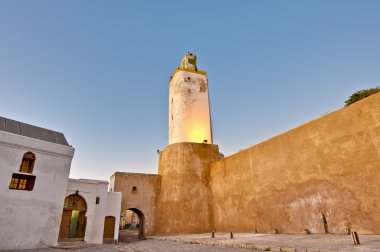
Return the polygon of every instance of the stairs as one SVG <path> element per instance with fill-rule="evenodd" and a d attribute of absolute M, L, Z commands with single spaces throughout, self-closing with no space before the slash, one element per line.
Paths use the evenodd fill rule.
<path fill-rule="evenodd" d="M 83 238 L 70 238 L 66 239 L 60 239 L 56 246 L 50 246 L 53 248 L 57 248 L 62 249 L 73 250 L 95 246 L 94 244 L 88 244 L 87 242 L 83 241 Z"/>

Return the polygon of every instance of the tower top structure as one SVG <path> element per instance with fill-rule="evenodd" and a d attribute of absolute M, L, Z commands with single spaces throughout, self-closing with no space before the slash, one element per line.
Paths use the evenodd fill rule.
<path fill-rule="evenodd" d="M 197 71 L 197 67 L 196 62 L 197 58 L 196 55 L 188 52 L 182 59 L 181 64 L 181 69 L 185 69 L 190 70 Z"/>
<path fill-rule="evenodd" d="M 206 75 L 208 74 L 206 72 L 202 70 L 198 70 L 197 65 L 197 56 L 194 54 L 189 52 L 183 56 L 180 67 L 176 68 L 171 78 L 178 72 L 180 71 L 184 71 L 191 72 L 199 74 L 207 76 Z"/>

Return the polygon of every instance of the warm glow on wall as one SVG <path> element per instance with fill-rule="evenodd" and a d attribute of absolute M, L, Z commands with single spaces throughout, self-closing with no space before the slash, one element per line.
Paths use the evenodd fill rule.
<path fill-rule="evenodd" d="M 209 129 L 207 128 L 207 124 L 201 121 L 194 121 L 193 124 L 188 127 L 187 137 L 189 140 L 189 142 L 204 143 L 204 140 L 207 140 L 207 142 L 210 142 L 210 138 L 209 133 L 208 135 Z"/>
<path fill-rule="evenodd" d="M 191 54 L 186 54 L 182 61 L 181 68 L 177 69 L 171 78 L 169 90 L 169 144 L 179 143 L 183 142 L 202 143 L 213 144 L 212 135 L 210 109 L 207 75 L 203 72 L 199 72 L 196 67 L 196 57 Z"/>

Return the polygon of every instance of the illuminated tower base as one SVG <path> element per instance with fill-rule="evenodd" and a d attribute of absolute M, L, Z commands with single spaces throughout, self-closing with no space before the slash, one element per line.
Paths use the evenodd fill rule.
<path fill-rule="evenodd" d="M 155 220 L 155 234 L 204 233 L 213 231 L 212 204 L 212 196 L 210 186 L 210 164 L 219 159 L 219 150 L 217 145 L 210 144 L 190 143 L 178 143 L 167 146 L 160 155 L 159 164 L 159 174 L 161 178 L 161 185 L 157 205 L 157 210 Z"/>

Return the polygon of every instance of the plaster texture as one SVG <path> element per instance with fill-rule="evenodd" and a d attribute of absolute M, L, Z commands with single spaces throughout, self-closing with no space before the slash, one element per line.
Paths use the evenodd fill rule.
<path fill-rule="evenodd" d="M 218 146 L 209 144 L 187 143 L 171 144 L 165 148 L 160 155 L 159 164 L 159 174 L 162 178 L 160 191 L 158 201 L 158 211 L 155 218 L 156 222 L 155 229 L 155 234 L 192 233 L 210 232 L 213 226 L 212 221 L 211 191 L 209 186 L 210 172 L 209 167 L 210 163 L 218 160 L 219 156 L 219 151 Z"/>
<path fill-rule="evenodd" d="M 119 215 L 120 217 L 121 208 L 122 194 L 119 192 L 108 192 L 107 195 L 107 203 L 105 215 L 106 217 L 109 216 L 115 217 L 115 225 L 114 240 L 118 242 L 118 238 L 120 221 Z"/>
<path fill-rule="evenodd" d="M 108 181 L 81 179 L 69 179 L 66 195 L 67 196 L 74 194 L 78 191 L 78 194 L 86 200 L 87 208 L 86 215 L 87 219 L 84 240 L 89 243 L 99 244 L 103 243 L 103 234 L 105 218 L 107 216 L 111 216 L 115 217 L 115 230 L 114 237 L 117 238 L 119 227 L 121 195 L 118 193 L 108 193 Z M 99 204 L 96 204 L 96 198 L 99 197 Z"/>
<path fill-rule="evenodd" d="M 178 69 L 173 75 L 170 81 L 169 94 L 169 144 L 184 142 L 189 142 L 202 143 L 206 140 L 206 143 L 212 144 L 212 135 L 210 111 L 208 84 L 207 76 L 203 72 L 191 71 L 183 69 Z"/>
<path fill-rule="evenodd" d="M 0 130 L 0 227 L 0 250 L 15 249 L 37 248 L 46 247 L 56 244 L 58 236 L 64 199 L 72 160 L 74 153 L 74 149 L 69 146 L 50 142 L 22 135 Z M 19 173 L 20 166 L 23 156 L 26 152 L 33 152 L 36 158 L 32 174 L 36 177 L 33 191 L 17 190 L 8 189 L 13 173 Z"/>
<path fill-rule="evenodd" d="M 159 175 L 145 174 L 133 173 L 119 172 L 115 172 L 110 179 L 110 191 L 122 192 L 121 212 L 128 210 L 133 210 L 138 214 L 142 213 L 144 220 L 144 234 L 148 235 L 153 234 L 154 230 L 154 221 L 156 209 L 157 197 L 160 187 L 161 178 Z M 132 189 L 135 187 L 135 191 Z M 141 215 L 138 217 L 141 218 Z"/>
<path fill-rule="evenodd" d="M 268 233 L 300 233 L 304 232 L 319 233 L 344 233 L 348 230 L 355 230 L 362 234 L 380 234 L 380 94 L 375 94 L 363 100 L 294 129 L 212 164 L 210 180 L 212 193 L 212 206 L 215 230 L 225 232 L 243 232 L 254 231 Z M 163 175 L 163 181 L 167 180 Z"/>

